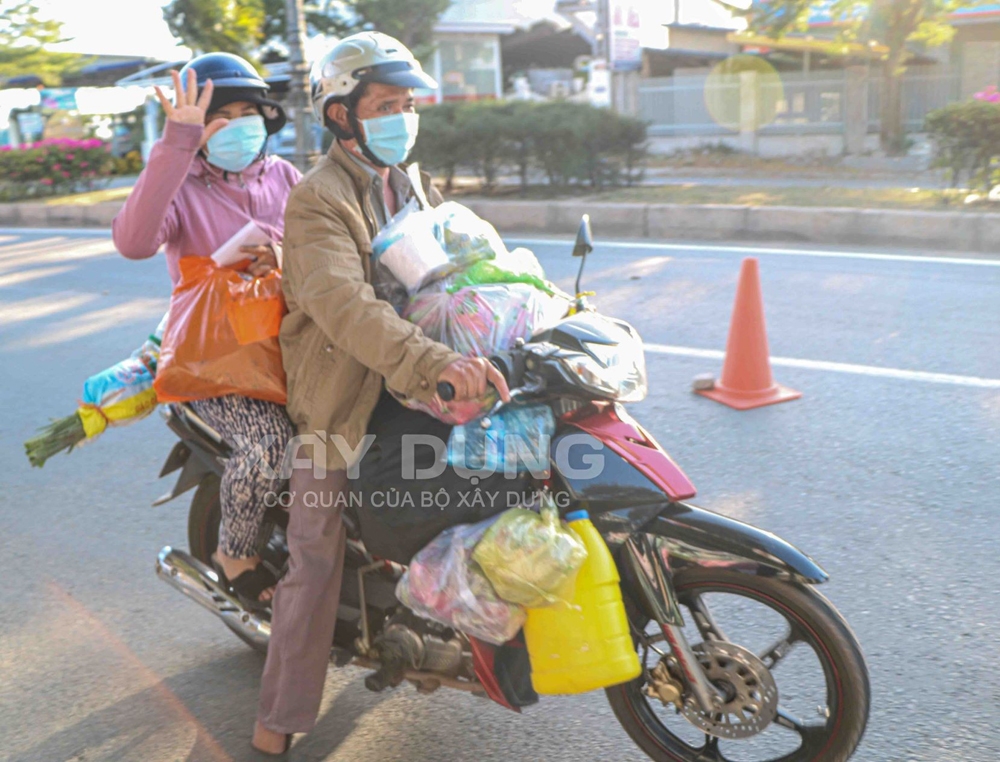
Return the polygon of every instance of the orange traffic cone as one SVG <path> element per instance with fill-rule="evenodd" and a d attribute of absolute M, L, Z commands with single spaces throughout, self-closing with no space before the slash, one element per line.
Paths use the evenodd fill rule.
<path fill-rule="evenodd" d="M 696 389 L 697 393 L 739 410 L 744 410 L 800 398 L 802 393 L 775 383 L 771 373 L 757 258 L 745 258 L 742 264 L 721 378 L 709 389 Z"/>

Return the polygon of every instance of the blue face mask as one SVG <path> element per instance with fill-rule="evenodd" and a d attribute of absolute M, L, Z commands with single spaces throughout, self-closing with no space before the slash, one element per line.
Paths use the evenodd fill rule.
<path fill-rule="evenodd" d="M 375 118 L 361 120 L 365 136 L 365 142 L 369 150 L 379 159 L 387 165 L 391 166 L 404 162 L 415 143 L 419 128 L 419 117 L 416 113 L 404 112 Z"/>
<path fill-rule="evenodd" d="M 267 136 L 263 115 L 249 115 L 228 121 L 228 125 L 210 137 L 206 144 L 207 159 L 211 164 L 229 172 L 240 172 L 247 168 L 259 155 L 264 146 Z"/>

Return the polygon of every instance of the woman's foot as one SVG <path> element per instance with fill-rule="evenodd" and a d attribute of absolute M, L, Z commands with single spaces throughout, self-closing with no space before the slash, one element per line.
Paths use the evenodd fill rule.
<path fill-rule="evenodd" d="M 218 549 L 212 556 L 212 560 L 221 568 L 226 578 L 231 582 L 246 572 L 255 570 L 260 565 L 260 557 L 255 555 L 244 559 L 231 558 Z M 258 597 L 259 602 L 264 603 L 269 602 L 273 597 L 275 588 L 272 586 L 262 591 Z"/>
<path fill-rule="evenodd" d="M 263 753 L 271 755 L 281 755 L 288 751 L 291 743 L 291 734 L 277 733 L 266 728 L 257 721 L 254 728 L 253 738 L 251 743 L 254 749 Z"/>

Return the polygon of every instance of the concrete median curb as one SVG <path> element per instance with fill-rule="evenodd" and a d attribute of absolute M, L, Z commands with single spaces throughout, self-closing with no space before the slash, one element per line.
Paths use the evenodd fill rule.
<path fill-rule="evenodd" d="M 582 214 L 590 213 L 595 234 L 601 237 L 622 237 L 676 240 L 803 242 L 835 246 L 844 244 L 929 249 L 959 252 L 1000 253 L 1000 214 L 842 208 L 622 203 L 600 203 L 584 200 L 540 201 L 463 198 L 459 200 L 490 221 L 503 233 L 575 234 Z M 30 203 L 0 204 L 0 226 L 41 227 L 109 227 L 122 202 L 111 201 L 88 205 Z"/>
<path fill-rule="evenodd" d="M 112 221 L 122 206 L 121 202 L 112 201 L 93 204 L 56 204 L 32 203 L 0 204 L 0 225 L 14 227 L 110 227 Z"/>

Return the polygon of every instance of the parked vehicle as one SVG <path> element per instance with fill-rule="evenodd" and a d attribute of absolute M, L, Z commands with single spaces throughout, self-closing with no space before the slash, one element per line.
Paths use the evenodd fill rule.
<path fill-rule="evenodd" d="M 870 708 L 870 684 L 863 653 L 847 622 L 815 588 L 829 577 L 811 558 L 773 534 L 691 504 L 696 489 L 661 446 L 620 404 L 645 396 L 646 376 L 641 338 L 629 324 L 600 315 L 579 295 L 572 313 L 554 327 L 494 359 L 509 381 L 515 403 L 550 404 L 559 423 L 552 444 L 552 477 L 539 486 L 569 497 L 561 512 L 586 509 L 616 559 L 628 618 L 643 671 L 637 679 L 605 689 L 615 715 L 633 741 L 655 761 L 722 762 L 727 759 L 813 762 L 849 759 L 862 738 Z M 355 508 L 344 513 L 349 527 L 345 572 L 332 659 L 337 666 L 354 665 L 371 670 L 365 685 L 374 691 L 408 681 L 427 693 L 443 686 L 486 697 L 517 710 L 539 699 L 528 683 L 524 648 L 495 647 L 415 616 L 395 600 L 394 589 L 405 567 L 372 557 L 366 550 Z M 227 445 L 185 405 L 170 406 L 166 422 L 180 439 L 163 467 L 162 476 L 180 469 L 178 484 L 161 502 L 196 487 L 189 515 L 189 553 L 165 547 L 156 569 L 162 578 L 212 612 L 249 645 L 264 651 L 270 634 L 269 614 L 248 612 L 220 583 L 209 562 L 218 538 L 220 462 L 229 455 Z M 262 560 L 280 574 L 287 564 L 284 511 L 269 509 L 261 534 Z M 568 436 L 605 458 L 599 473 L 581 476 L 579 467 L 559 468 Z M 589 222 L 585 217 L 573 254 L 584 258 L 592 249 Z M 454 391 L 439 386 L 442 397 Z"/>

